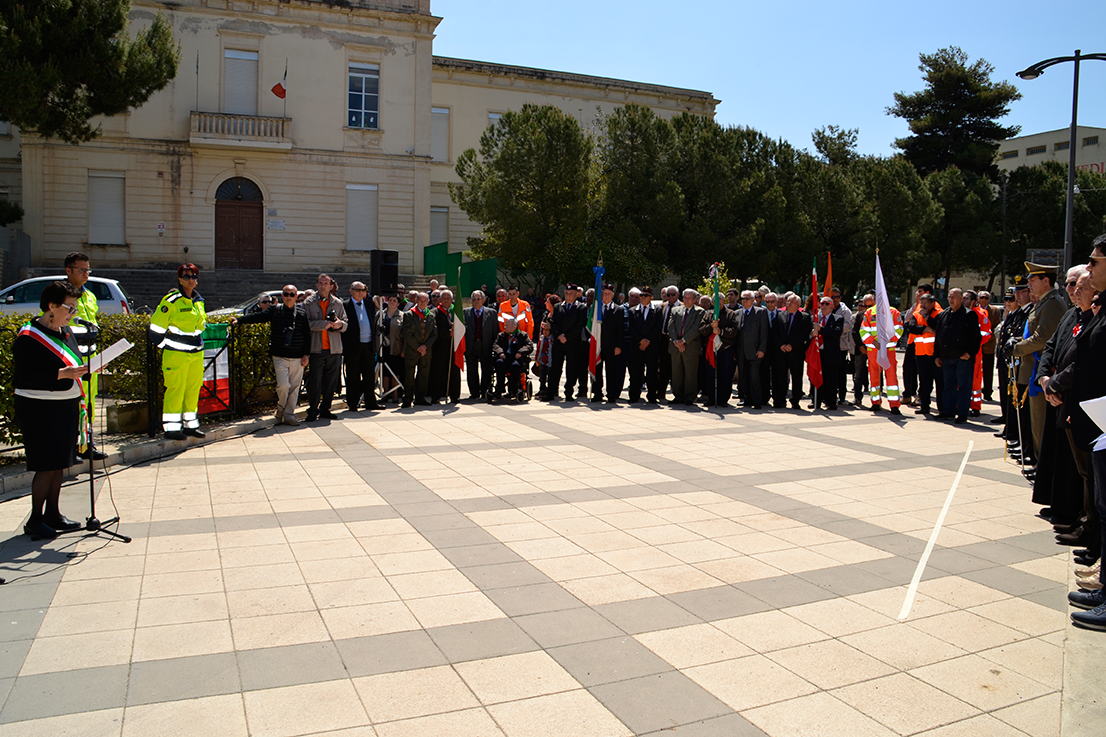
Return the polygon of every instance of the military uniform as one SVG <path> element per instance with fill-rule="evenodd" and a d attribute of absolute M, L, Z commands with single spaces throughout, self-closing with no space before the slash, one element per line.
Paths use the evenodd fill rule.
<path fill-rule="evenodd" d="M 151 318 L 150 333 L 156 347 L 163 348 L 162 367 L 165 390 L 162 419 L 165 432 L 178 437 L 181 433 L 200 437 L 198 415 L 198 399 L 203 380 L 203 334 L 206 324 L 206 315 L 203 297 L 194 290 L 190 299 L 178 289 L 173 289 L 164 298 Z"/>
<path fill-rule="evenodd" d="M 1030 312 L 1022 335 L 1013 337 L 1018 339 L 1012 347 L 1012 355 L 1021 359 L 1017 377 L 1018 384 L 1027 388 L 1033 442 L 1034 458 L 1039 450 L 1044 427 L 1046 402 L 1043 392 L 1035 383 L 1036 370 L 1040 352 L 1055 332 L 1068 307 L 1053 283 L 1050 290 L 1039 299 Z M 1028 276 L 1055 276 L 1056 266 L 1044 266 L 1026 262 Z M 1023 450 L 1027 439 L 1023 437 Z"/>

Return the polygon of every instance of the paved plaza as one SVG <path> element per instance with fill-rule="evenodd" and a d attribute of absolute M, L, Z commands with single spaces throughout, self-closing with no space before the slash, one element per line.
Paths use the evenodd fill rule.
<path fill-rule="evenodd" d="M 870 412 L 744 411 L 572 404 L 462 405 L 342 415 L 340 421 L 268 429 L 190 448 L 177 456 L 118 470 L 100 490 L 96 510 L 103 519 L 117 506 L 131 545 L 75 536 L 38 544 L 18 534 L 29 507 L 25 497 L 0 504 L 3 529 L 0 656 L 0 736 L 144 737 L 153 735 L 407 737 L 596 737 L 656 734 L 677 737 L 924 736 L 995 737 L 1059 735 L 1089 735 L 1106 733 L 1095 670 L 1106 638 L 1068 625 L 1069 550 L 1058 547 L 986 417 L 965 427 Z M 909 586 L 970 445 L 974 443 L 908 613 L 900 619 Z M 74 519 L 87 513 L 87 482 L 65 488 L 62 508 Z"/>

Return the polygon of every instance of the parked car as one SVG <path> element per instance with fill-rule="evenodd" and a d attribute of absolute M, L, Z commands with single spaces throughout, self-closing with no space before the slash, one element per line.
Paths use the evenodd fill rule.
<path fill-rule="evenodd" d="M 65 280 L 65 275 L 55 276 L 37 277 L 25 280 L 0 291 L 0 314 L 37 314 L 41 312 L 39 303 L 41 294 L 46 285 L 55 281 Z M 91 291 L 98 301 L 99 309 L 102 314 L 131 314 L 133 302 L 117 280 L 90 276 L 84 287 Z"/>
<path fill-rule="evenodd" d="M 281 303 L 282 289 L 275 289 L 262 292 L 247 300 L 233 306 L 206 312 L 208 316 L 218 317 L 223 316 L 231 317 L 254 313 L 261 310 L 259 303 L 263 297 L 268 296 L 272 298 L 274 306 Z"/>

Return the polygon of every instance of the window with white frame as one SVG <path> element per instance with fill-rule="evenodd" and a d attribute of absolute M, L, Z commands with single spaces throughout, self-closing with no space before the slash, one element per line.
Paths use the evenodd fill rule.
<path fill-rule="evenodd" d="M 379 129 L 379 64 L 370 64 L 350 63 L 348 73 L 348 105 L 347 128 Z"/>
<path fill-rule="evenodd" d="M 377 249 L 378 237 L 378 185 L 346 184 L 346 249 L 350 251 L 370 251 Z"/>
<path fill-rule="evenodd" d="M 223 87 L 224 113 L 238 115 L 258 115 L 258 69 L 259 55 L 258 51 L 224 49 Z"/>
<path fill-rule="evenodd" d="M 433 161 L 448 162 L 449 158 L 450 108 L 432 107 L 431 153 Z"/>
<path fill-rule="evenodd" d="M 492 126 L 496 124 L 502 116 L 502 114 L 498 112 L 488 112 L 488 126 Z"/>
<path fill-rule="evenodd" d="M 88 195 L 88 243 L 92 245 L 125 245 L 125 173 L 121 171 L 103 171 L 89 170 L 87 187 Z"/>
<path fill-rule="evenodd" d="M 431 207 L 430 218 L 430 245 L 436 245 L 442 243 L 448 243 L 449 239 L 449 207 Z"/>

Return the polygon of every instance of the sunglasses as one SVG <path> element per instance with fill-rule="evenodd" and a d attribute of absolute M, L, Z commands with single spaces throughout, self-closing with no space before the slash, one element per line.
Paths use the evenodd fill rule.
<path fill-rule="evenodd" d="M 179 277 L 182 279 L 187 280 L 194 280 L 192 281 L 198 280 L 198 275 L 190 274 L 185 274 Z"/>
<path fill-rule="evenodd" d="M 272 304 L 272 300 L 270 299 L 263 299 L 265 300 L 260 300 L 259 303 L 264 305 L 271 304 Z"/>
<path fill-rule="evenodd" d="M 362 287 L 360 288 L 351 288 L 350 292 L 367 292 L 367 288 Z"/>
<path fill-rule="evenodd" d="M 297 292 L 282 292 L 282 296 L 287 297 L 294 297 L 298 296 Z"/>

